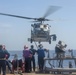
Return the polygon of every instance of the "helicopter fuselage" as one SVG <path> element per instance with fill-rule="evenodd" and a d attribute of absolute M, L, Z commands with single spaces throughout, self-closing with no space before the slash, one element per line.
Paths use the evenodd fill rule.
<path fill-rule="evenodd" d="M 32 26 L 31 31 L 31 38 L 33 41 L 40 42 L 48 42 L 50 38 L 50 26 L 47 24 L 39 23 L 35 23 L 30 26 Z"/>

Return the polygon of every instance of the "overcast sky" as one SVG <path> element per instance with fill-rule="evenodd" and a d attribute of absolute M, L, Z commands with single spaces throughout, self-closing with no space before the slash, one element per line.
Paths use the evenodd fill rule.
<path fill-rule="evenodd" d="M 53 40 L 51 44 L 46 43 L 42 43 L 45 49 L 46 48 L 47 48 L 51 50 L 54 50 L 54 48 L 58 41 L 60 40 L 64 41 L 67 45 L 67 48 L 65 49 L 76 49 L 76 0 L 0 0 L 0 12 L 2 13 L 6 13 L 10 14 L 19 15 L 27 17 L 42 17 L 45 13 L 47 10 L 49 6 L 58 6 L 62 7 L 62 8 L 54 13 L 47 17 L 49 19 L 53 20 L 55 21 L 46 22 L 44 23 L 49 23 L 47 24 L 51 25 L 51 32 L 49 33 L 53 34 L 56 34 L 57 36 L 57 41 L 53 42 Z M 31 26 L 32 20 L 23 19 L 11 17 L 0 15 L 0 44 L 4 44 L 8 50 L 23 50 L 23 46 L 25 45 L 29 45 L 27 46 L 30 47 L 31 43 L 26 40 L 30 37 Z M 33 45 L 35 45 L 34 42 Z"/>

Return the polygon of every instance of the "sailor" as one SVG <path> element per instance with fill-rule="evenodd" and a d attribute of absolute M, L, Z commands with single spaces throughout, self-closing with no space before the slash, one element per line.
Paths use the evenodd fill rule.
<path fill-rule="evenodd" d="M 7 54 L 6 57 L 6 67 L 7 65 L 10 72 L 11 74 L 12 72 L 12 70 L 10 64 L 11 61 L 8 60 L 10 55 L 9 53 L 9 57 Z M 7 51 L 6 48 L 5 44 L 4 46 L 3 44 L 3 50 L 6 51 Z"/>
<path fill-rule="evenodd" d="M 30 50 L 29 50 L 27 45 L 25 45 L 24 48 L 23 52 L 23 56 L 25 61 L 25 72 L 29 73 L 30 71 L 30 66 L 32 54 Z"/>
<path fill-rule="evenodd" d="M 32 53 L 31 63 L 33 64 L 33 71 L 35 71 L 35 56 L 36 50 L 35 50 L 33 45 L 32 44 L 30 50 Z M 31 70 L 32 72 L 32 68 L 31 66 Z"/>
<path fill-rule="evenodd" d="M 65 43 L 64 45 L 62 41 L 59 41 L 57 45 L 56 43 L 55 50 L 56 55 L 57 53 L 57 57 L 61 57 L 62 54 L 64 57 L 65 50 L 64 50 L 67 46 Z"/>
<path fill-rule="evenodd" d="M 65 56 L 65 51 L 64 50 L 67 46 L 65 43 L 64 45 L 62 41 L 59 41 L 57 45 L 56 44 L 55 49 L 56 57 L 59 58 L 64 58 Z M 59 60 L 59 65 L 57 66 L 62 68 L 63 66 L 63 60 Z"/>
<path fill-rule="evenodd" d="M 43 48 L 42 44 L 40 44 L 39 47 L 38 51 L 37 49 L 38 59 L 39 71 L 42 72 L 43 71 L 44 63 L 45 54 L 45 50 Z"/>
<path fill-rule="evenodd" d="M 18 63 L 19 65 L 18 60 L 18 55 L 16 54 L 14 54 L 14 59 L 12 61 L 12 71 L 14 74 L 14 71 L 18 69 Z"/>
<path fill-rule="evenodd" d="M 1 70 L 2 68 L 3 75 L 6 75 L 6 54 L 9 58 L 9 53 L 8 52 L 3 50 L 3 46 L 1 44 L 0 46 L 0 73 L 1 75 Z"/>

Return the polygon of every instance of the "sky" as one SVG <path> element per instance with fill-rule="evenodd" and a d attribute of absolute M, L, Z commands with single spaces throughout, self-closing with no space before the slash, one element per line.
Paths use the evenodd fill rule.
<path fill-rule="evenodd" d="M 60 40 L 64 41 L 67 45 L 67 46 L 66 50 L 70 49 L 74 49 L 75 51 L 76 47 L 76 33 L 75 35 L 76 29 L 76 0 L 0 0 L 0 13 L 4 13 L 16 15 L 28 17 L 37 17 L 35 18 L 41 17 L 45 14 L 49 6 L 60 6 L 61 8 L 61 9 L 48 16 L 47 18 L 52 20 L 54 21 L 44 22 L 47 23 L 52 26 L 51 27 L 50 34 L 56 34 L 57 38 L 57 40 L 56 41 L 52 41 L 50 45 L 48 42 L 44 42 L 42 43 L 45 49 L 46 48 L 52 50 L 54 50 L 55 46 L 58 42 Z M 27 39 L 30 38 L 31 34 L 30 35 L 31 31 L 31 26 L 32 22 L 31 21 L 33 20 L 23 19 L 12 17 L 0 15 L 0 44 L 4 44 L 5 45 L 7 50 L 23 50 L 23 46 L 26 45 L 30 48 L 31 43 L 30 42 L 29 43 Z M 35 43 L 32 43 L 35 47 L 36 49 Z"/>

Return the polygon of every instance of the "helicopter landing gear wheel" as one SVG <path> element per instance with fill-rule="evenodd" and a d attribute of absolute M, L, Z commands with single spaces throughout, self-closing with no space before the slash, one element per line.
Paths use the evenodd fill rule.
<path fill-rule="evenodd" d="M 49 40 L 49 44 L 51 44 L 51 40 Z"/>
<path fill-rule="evenodd" d="M 30 42 L 32 43 L 33 41 L 31 38 Z"/>

